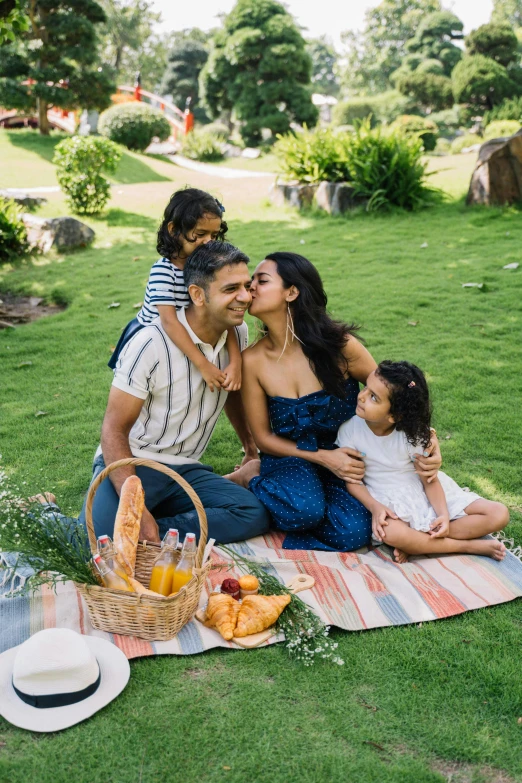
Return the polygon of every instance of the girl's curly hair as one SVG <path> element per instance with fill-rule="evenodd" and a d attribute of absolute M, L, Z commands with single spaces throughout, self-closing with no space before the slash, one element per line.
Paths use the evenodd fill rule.
<path fill-rule="evenodd" d="M 224 208 L 217 199 L 205 191 L 194 188 L 187 187 L 174 192 L 165 210 L 163 220 L 159 228 L 157 238 L 157 251 L 161 256 L 170 260 L 174 259 L 182 248 L 181 235 L 187 242 L 195 242 L 193 231 L 198 221 L 206 215 L 212 215 L 221 219 L 221 227 L 216 240 L 224 240 L 228 227 L 226 222 L 222 219 Z"/>
<path fill-rule="evenodd" d="M 389 389 L 390 412 L 394 419 L 397 430 L 404 432 L 409 443 L 416 447 L 420 443 L 424 448 L 428 447 L 431 437 L 430 431 L 432 410 L 427 382 L 423 373 L 417 366 L 406 361 L 394 362 L 386 360 L 377 365 L 376 373 Z"/>

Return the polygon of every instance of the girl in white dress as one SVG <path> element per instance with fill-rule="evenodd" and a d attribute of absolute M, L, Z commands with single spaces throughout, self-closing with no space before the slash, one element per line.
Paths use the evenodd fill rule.
<path fill-rule="evenodd" d="M 403 563 L 409 554 L 428 554 L 458 552 L 488 555 L 500 561 L 505 555 L 505 545 L 493 539 L 479 540 L 482 536 L 503 529 L 510 519 L 508 509 L 500 503 L 484 499 L 475 493 L 462 489 L 441 470 L 435 479 L 427 480 L 416 473 L 415 460 L 429 446 L 431 435 L 431 407 L 427 382 L 421 370 L 408 362 L 383 361 L 368 377 L 366 387 L 359 393 L 356 415 L 341 425 L 336 442 L 338 446 L 357 449 L 363 454 L 365 465 L 364 483 L 346 483 L 347 491 L 364 504 L 372 514 L 372 534 L 377 543 L 387 543 L 394 547 L 396 560 Z"/>

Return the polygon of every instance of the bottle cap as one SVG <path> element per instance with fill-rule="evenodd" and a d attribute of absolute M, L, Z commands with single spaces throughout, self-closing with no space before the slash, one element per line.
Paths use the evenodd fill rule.
<path fill-rule="evenodd" d="M 97 553 L 93 555 L 93 559 L 95 563 L 97 563 L 102 560 L 101 554 Z"/>
<path fill-rule="evenodd" d="M 97 540 L 103 543 L 109 540 L 109 536 L 106 534 L 99 536 Z"/>
<path fill-rule="evenodd" d="M 186 536 L 185 541 L 189 542 L 194 541 L 196 536 L 195 533 L 190 533 L 190 532 L 186 534 Z"/>
<path fill-rule="evenodd" d="M 168 531 L 168 535 L 171 536 L 176 536 L 176 538 L 179 534 L 179 531 L 176 529 L 170 528 Z"/>

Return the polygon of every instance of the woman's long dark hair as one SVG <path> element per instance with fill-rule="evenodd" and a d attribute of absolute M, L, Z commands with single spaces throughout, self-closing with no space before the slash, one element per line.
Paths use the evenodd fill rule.
<path fill-rule="evenodd" d="M 163 220 L 159 228 L 157 238 L 157 252 L 163 257 L 171 260 L 177 256 L 182 248 L 181 235 L 189 242 L 195 242 L 193 231 L 198 221 L 208 214 L 221 218 L 221 227 L 216 240 L 224 240 L 228 227 L 226 222 L 222 218 L 225 207 L 211 194 L 199 189 L 187 187 L 174 192 L 165 210 Z M 169 231 L 169 224 L 173 225 Z"/>
<path fill-rule="evenodd" d="M 273 261 L 286 289 L 295 286 L 300 294 L 290 305 L 294 331 L 301 342 L 303 352 L 308 359 L 312 369 L 326 391 L 342 398 L 346 397 L 345 379 L 349 364 L 343 354 L 345 343 L 360 328 L 355 324 L 348 325 L 332 319 L 326 311 L 327 298 L 320 275 L 312 263 L 301 255 L 289 252 L 275 252 L 264 257 L 268 260 Z"/>

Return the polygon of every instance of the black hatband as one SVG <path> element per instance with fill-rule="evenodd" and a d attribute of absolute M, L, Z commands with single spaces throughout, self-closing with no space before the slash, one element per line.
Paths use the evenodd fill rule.
<path fill-rule="evenodd" d="M 12 683 L 14 691 L 21 700 L 32 707 L 46 709 L 71 705 L 79 702 L 93 695 L 97 690 L 101 681 L 101 669 L 97 679 L 94 683 L 79 691 L 46 695 L 30 695 L 21 691 Z"/>

